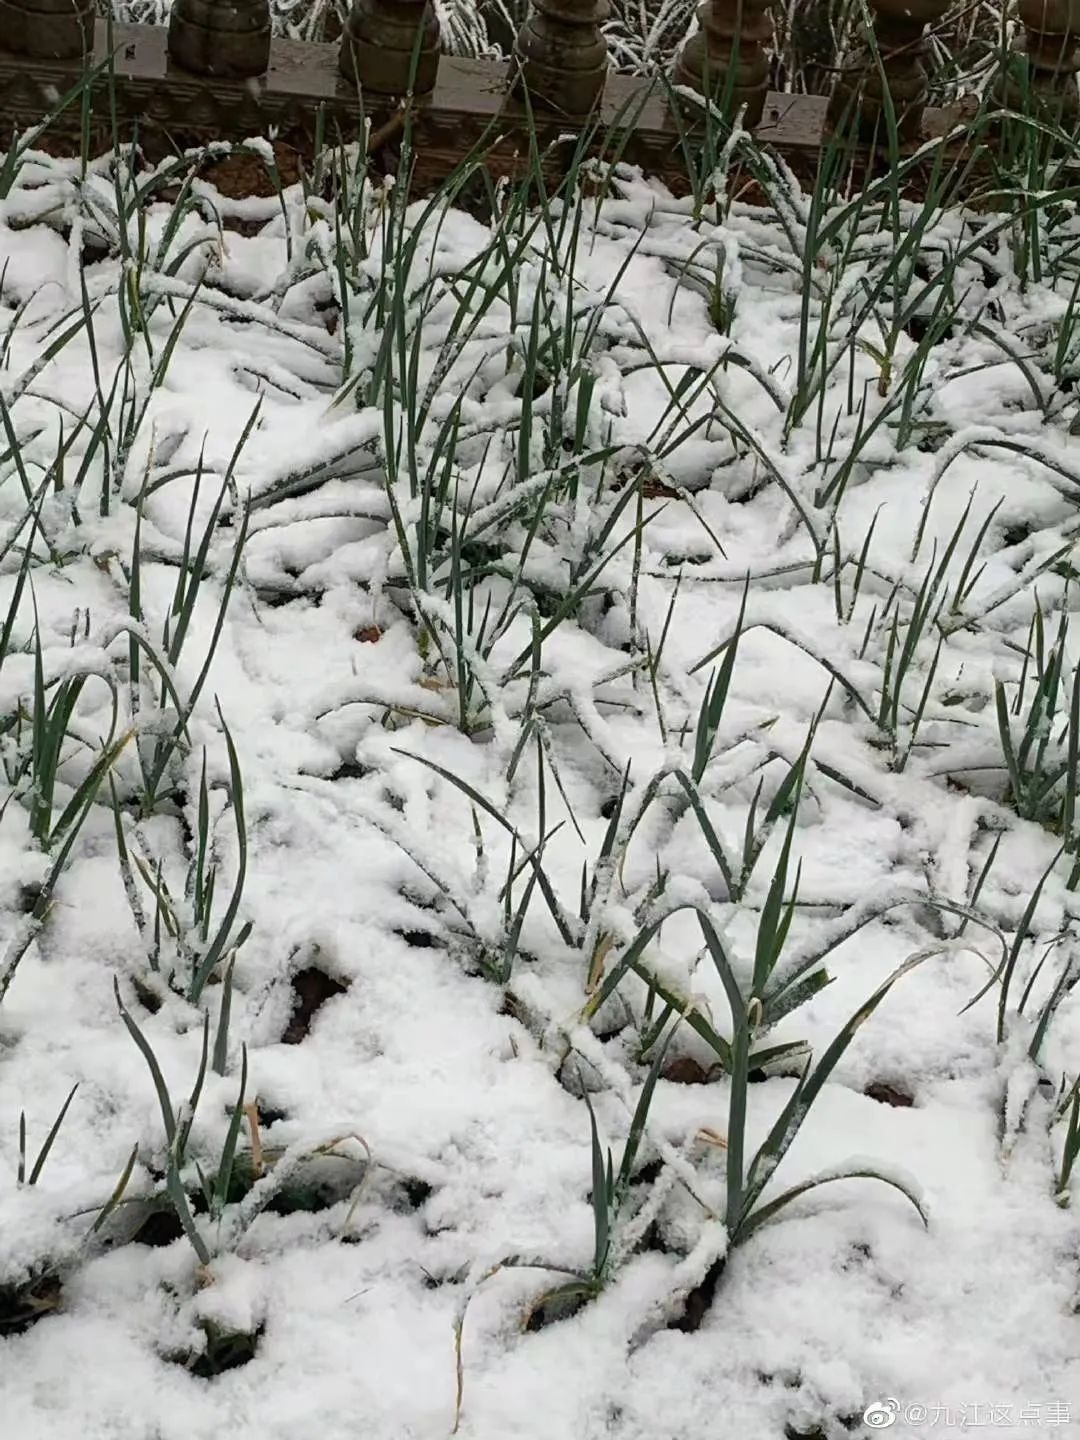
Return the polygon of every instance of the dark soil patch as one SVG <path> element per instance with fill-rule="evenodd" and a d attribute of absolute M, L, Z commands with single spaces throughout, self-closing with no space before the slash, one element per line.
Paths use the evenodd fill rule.
<path fill-rule="evenodd" d="M 41 1319 L 57 1310 L 62 1300 L 62 1285 L 60 1279 L 52 1273 L 47 1273 L 22 1285 L 0 1287 L 0 1336 L 18 1335 L 25 1332 Z"/>
<path fill-rule="evenodd" d="M 266 1205 L 267 1212 L 280 1216 L 286 1216 L 299 1213 L 317 1214 L 330 1208 L 341 1199 L 340 1188 L 325 1179 L 306 1183 L 302 1179 L 283 1187 Z"/>
<path fill-rule="evenodd" d="M 1005 528 L 1001 537 L 1001 541 L 1004 548 L 1009 549 L 1021 544 L 1029 537 L 1035 527 L 1030 523 L 1021 523 Z"/>
<path fill-rule="evenodd" d="M 785 1440 L 828 1440 L 829 1430 L 819 1424 L 808 1429 L 804 1428 L 802 1424 L 798 1425 L 789 1422 L 785 1425 L 784 1434 Z M 863 1414 L 837 1415 L 836 1420 L 846 1431 L 857 1431 L 863 1423 Z"/>
<path fill-rule="evenodd" d="M 677 569 L 686 565 L 701 566 L 708 564 L 716 557 L 712 554 L 706 553 L 685 553 L 674 552 L 665 554 L 662 558 L 662 563 L 669 568 Z M 732 495 L 727 497 L 729 503 L 744 503 L 749 497 L 742 495 L 736 496 Z"/>
<path fill-rule="evenodd" d="M 283 608 L 296 602 L 304 597 L 298 592 L 273 588 L 254 587 L 256 596 L 260 604 L 268 608 Z"/>
<path fill-rule="evenodd" d="M 666 1242 L 657 1222 L 653 1221 L 645 1230 L 635 1248 L 635 1253 L 643 1253 L 648 1252 L 666 1255 L 672 1253 Z"/>
<path fill-rule="evenodd" d="M 207 1338 L 207 1347 L 189 1366 L 191 1372 L 201 1378 L 208 1379 L 244 1365 L 254 1358 L 263 1330 L 261 1326 L 252 1333 L 239 1333 L 222 1330 L 206 1322 L 203 1327 Z"/>
<path fill-rule="evenodd" d="M 432 932 L 420 930 L 397 930 L 393 932 L 408 945 L 413 948 L 429 949 L 438 947 L 439 941 Z"/>
<path fill-rule="evenodd" d="M 631 1176 L 631 1185 L 647 1184 L 651 1186 L 660 1178 L 664 1164 L 663 1160 L 658 1157 L 643 1165 Z"/>
<path fill-rule="evenodd" d="M 687 1295 L 682 1315 L 672 1321 L 667 1328 L 685 1333 L 694 1333 L 699 1329 L 711 1307 L 726 1264 L 726 1257 L 719 1257 L 709 1268 L 700 1284 L 692 1289 Z"/>
<path fill-rule="evenodd" d="M 132 1243 L 138 1244 L 154 1248 L 166 1248 L 184 1235 L 183 1227 L 174 1210 L 162 1208 L 154 1211 L 146 1218 L 132 1237 Z"/>
<path fill-rule="evenodd" d="M 400 1185 L 401 1190 L 410 1209 L 416 1211 L 429 1199 L 433 1192 L 433 1187 L 417 1177 L 407 1176 L 402 1178 Z"/>
<path fill-rule="evenodd" d="M 341 763 L 332 773 L 329 777 L 333 781 L 349 779 L 362 780 L 372 773 L 372 768 L 353 761 L 346 760 Z"/>
<path fill-rule="evenodd" d="M 913 1096 L 885 1082 L 872 1082 L 863 1092 L 865 1096 L 879 1103 L 885 1104 L 895 1108 L 910 1108 L 914 1103 Z"/>
<path fill-rule="evenodd" d="M 315 1013 L 329 1000 L 346 993 L 347 987 L 317 967 L 311 966 L 297 973 L 293 979 L 294 1000 L 291 1018 L 281 1038 L 281 1043 L 293 1045 L 301 1043 L 308 1035 Z"/>
<path fill-rule="evenodd" d="M 154 1015 L 160 1010 L 162 1002 L 161 997 L 137 975 L 132 978 L 132 987 L 137 998 L 148 1014 Z"/>
<path fill-rule="evenodd" d="M 20 913 L 27 914 L 32 913 L 41 895 L 41 887 L 33 884 L 24 884 L 19 886 L 17 902 L 17 907 Z"/>
<path fill-rule="evenodd" d="M 261 155 L 245 151 L 238 151 L 227 158 L 204 167 L 202 176 L 227 198 L 274 197 L 278 192 L 278 182 L 271 174 Z M 274 157 L 281 183 L 284 187 L 297 183 L 300 179 L 302 158 L 296 148 L 276 140 L 273 144 Z"/>
<path fill-rule="evenodd" d="M 930 333 L 932 328 L 936 327 L 937 342 L 943 343 L 951 339 L 955 328 L 949 324 L 943 325 L 929 316 L 913 315 L 908 319 L 903 328 L 914 343 L 919 345 Z"/>
<path fill-rule="evenodd" d="M 696 1060 L 688 1056 L 674 1058 L 661 1072 L 661 1078 L 675 1084 L 686 1085 L 700 1085 L 708 1083 L 711 1077 L 709 1072 Z"/>

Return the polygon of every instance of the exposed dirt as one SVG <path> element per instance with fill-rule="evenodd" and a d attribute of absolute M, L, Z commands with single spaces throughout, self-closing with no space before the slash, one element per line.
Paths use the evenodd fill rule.
<path fill-rule="evenodd" d="M 290 1021 L 281 1037 L 281 1043 L 293 1045 L 301 1043 L 308 1034 L 315 1014 L 328 1000 L 346 993 L 347 987 L 317 967 L 312 966 L 300 971 L 293 979 L 294 1003 Z"/>

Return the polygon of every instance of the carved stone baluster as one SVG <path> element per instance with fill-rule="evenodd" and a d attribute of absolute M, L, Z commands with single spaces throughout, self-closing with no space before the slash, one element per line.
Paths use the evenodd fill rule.
<path fill-rule="evenodd" d="M 1080 0 L 1018 0 L 1017 11 L 1025 33 L 1015 42 L 1014 55 L 1026 62 L 1026 83 L 1016 77 L 1008 77 L 1000 98 L 1014 108 L 1023 109 L 1026 90 L 1038 108 L 1046 109 L 1050 118 L 1065 124 L 1074 124 L 1080 115 L 1080 95 L 1075 74 L 1080 67 Z"/>
<path fill-rule="evenodd" d="M 175 0 L 171 13 L 168 34 L 168 48 L 171 59 L 185 70 L 208 77 L 252 77 L 264 74 L 268 70 L 271 38 L 268 0 Z"/>
<path fill-rule="evenodd" d="M 868 0 L 874 17 L 873 36 L 878 56 L 868 39 L 845 57 L 830 106 L 829 117 L 831 124 L 850 123 L 853 105 L 861 134 L 868 139 L 876 130 L 883 139 L 884 107 L 883 69 L 901 137 L 908 140 L 919 135 L 928 95 L 925 35 L 926 27 L 944 16 L 950 0 Z"/>
<path fill-rule="evenodd" d="M 94 0 L 0 0 L 0 50 L 40 59 L 59 60 L 80 58 L 92 50 L 94 25 Z"/>
<path fill-rule="evenodd" d="M 532 0 L 528 16 L 517 36 L 515 44 L 516 71 L 514 86 L 526 88 L 531 104 L 577 118 L 587 117 L 601 97 L 607 77 L 607 44 L 600 27 L 610 13 L 609 0 Z"/>
<path fill-rule="evenodd" d="M 732 115 L 745 105 L 745 124 L 751 128 L 761 120 L 769 84 L 769 62 L 767 48 L 773 38 L 773 25 L 769 10 L 771 0 L 705 0 L 696 13 L 700 29 L 686 40 L 676 59 L 673 78 L 676 84 L 685 85 L 724 104 Z"/>
<path fill-rule="evenodd" d="M 440 47 L 439 26 L 431 0 L 354 0 L 342 36 L 339 60 L 340 73 L 363 93 L 379 96 L 402 96 L 410 91 L 419 97 L 434 90 L 438 71 Z M 420 41 L 417 55 L 418 33 Z"/>

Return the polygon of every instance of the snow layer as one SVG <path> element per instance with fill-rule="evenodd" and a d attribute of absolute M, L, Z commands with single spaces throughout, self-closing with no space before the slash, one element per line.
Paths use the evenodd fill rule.
<path fill-rule="evenodd" d="M 901 326 L 886 374 L 881 323 L 849 320 L 890 253 L 870 230 L 844 263 L 828 249 L 805 271 L 806 197 L 790 198 L 786 218 L 738 204 L 704 219 L 627 171 L 613 200 L 584 204 L 580 232 L 535 229 L 514 260 L 517 295 L 488 307 L 456 352 L 444 347 L 477 254 L 499 276 L 490 227 L 456 210 L 426 218 L 401 323 L 431 409 L 388 473 L 384 400 L 370 390 L 380 351 L 386 193 L 369 195 L 348 314 L 342 312 L 329 205 L 290 193 L 242 234 L 156 200 L 122 250 L 110 177 L 31 156 L 0 210 L 0 387 L 22 462 L 3 446 L 0 520 L 21 533 L 0 574 L 0 614 L 17 592 L 30 489 L 49 477 L 30 573 L 45 673 L 111 676 L 132 738 L 113 768 L 129 846 L 161 867 L 181 912 L 205 746 L 220 921 L 240 860 L 223 716 L 242 768 L 247 851 L 225 1075 L 207 1074 L 192 1130 L 192 1158 L 213 1175 L 238 1093 L 242 1044 L 270 1167 L 262 1212 L 195 1218 L 214 1256 L 207 1271 L 185 1236 L 145 1244 L 146 1201 L 162 1194 L 167 1149 L 158 1094 L 114 1000 L 114 984 L 155 1053 L 176 1107 L 198 1073 L 205 1011 L 217 1036 L 220 971 L 196 1004 L 151 963 L 125 891 L 108 791 L 100 791 L 0 1008 L 0 1296 L 55 1268 L 64 1286 L 56 1313 L 0 1338 L 0 1409 L 9 1433 L 39 1440 L 199 1440 L 212 1435 L 426 1440 L 451 1433 L 456 1405 L 455 1325 L 462 1321 L 464 1440 L 660 1440 L 874 1433 L 862 1413 L 877 1401 L 907 1407 L 889 1434 L 955 1434 L 990 1422 L 1003 1436 L 1071 1425 L 1080 1399 L 1077 1220 L 1053 1199 L 1063 1137 L 1043 1089 L 1080 1068 L 1080 1008 L 1066 995 L 1033 1069 L 1020 1017 L 996 1043 L 996 986 L 975 1004 L 1061 839 L 1010 809 L 993 682 L 1016 686 L 1037 602 L 1051 640 L 1071 589 L 1080 469 L 1071 398 L 1050 361 L 1069 283 L 1019 285 L 1007 230 L 971 241 L 985 217 L 940 216 L 921 247 L 939 268 L 962 248 L 956 320 L 928 349 L 909 431 L 896 411 L 865 439 L 919 343 Z M 760 778 L 760 817 L 817 722 L 791 859 L 802 866 L 787 963 L 825 951 L 831 983 L 777 1025 L 774 1041 L 806 1041 L 817 1055 L 898 964 L 929 947 L 846 1050 L 779 1172 L 781 1188 L 856 1161 L 919 1187 L 929 1226 L 894 1188 L 853 1179 L 810 1191 L 730 1254 L 712 1308 L 694 1333 L 667 1327 L 723 1246 L 724 1152 L 700 1133 L 726 1134 L 729 1083 L 657 1084 L 640 1162 L 657 1162 L 653 1242 L 627 1250 L 604 1292 L 570 1318 L 527 1332 L 530 1307 L 594 1252 L 588 1090 L 617 1162 L 646 1069 L 639 1057 L 644 987 L 631 976 L 590 1026 L 583 1021 L 593 941 L 608 933 L 607 969 L 633 937 L 658 864 L 668 877 L 664 904 L 693 900 L 714 916 L 744 981 L 787 821 L 775 826 L 742 899 L 731 897 L 697 821 L 664 790 L 614 871 L 602 867 L 595 930 L 561 935 L 536 891 L 506 986 L 477 966 L 502 945 L 506 826 L 417 758 L 457 775 L 536 845 L 561 906 L 575 918 L 583 864 L 591 876 L 626 767 L 629 814 L 662 767 L 690 763 L 699 708 L 750 576 L 744 633 L 703 793 L 711 823 L 737 854 Z M 609 551 L 591 596 L 543 637 L 541 673 L 532 678 L 527 608 L 481 659 L 464 734 L 455 682 L 422 651 L 397 528 L 419 522 L 414 479 L 458 400 L 457 497 L 502 552 L 496 606 L 517 565 L 548 610 Z M 190 519 L 194 543 L 214 524 L 204 579 L 171 680 L 186 697 L 212 651 L 171 800 L 139 819 L 140 767 L 163 723 L 145 653 L 142 709 L 131 714 L 129 623 L 161 647 Z M 518 494 L 552 474 L 553 395 L 573 417 L 588 374 L 583 451 L 613 453 L 560 491 L 532 543 L 520 517 L 498 520 L 519 455 L 530 324 L 569 305 L 575 354 L 536 403 Z M 0 938 L 10 946 L 50 865 L 29 833 L 24 726 L 2 740 L 15 791 L 0 818 Z M 1065 856 L 1050 873 L 1021 945 L 1010 1010 L 1051 940 L 1029 1017 L 1075 955 L 1078 906 Z M 678 913 L 647 949 L 649 966 L 730 1036 L 724 991 L 689 915 Z M 917 645 L 894 734 L 877 724 L 892 613 L 906 617 L 963 522 L 942 577 L 951 604 Z M 66 802 L 110 730 L 111 690 L 93 677 L 77 703 L 61 787 Z M 34 704 L 34 610 L 25 588 L 0 676 L 4 715 Z M 834 357 L 818 397 L 798 414 L 801 293 L 809 284 Z M 208 1380 L 192 1371 L 208 1326 L 259 1334 L 251 1361 Z M 297 975 L 317 968 L 337 982 L 300 1044 L 284 1044 Z M 796 1083 L 791 1065 L 750 1088 L 749 1137 L 760 1142 Z M 273 1205 L 291 1167 L 322 1165 L 330 1198 L 314 1212 Z M 16 1184 L 20 1112 L 32 1159 L 74 1084 L 79 1088 L 36 1185 Z M 126 1199 L 96 1237 L 86 1232 L 137 1146 Z M 453 631 L 446 564 L 426 590 L 430 624 Z M 684 1024 L 672 1050 L 707 1067 L 716 1055 Z M 126 340 L 135 293 L 148 312 L 149 345 Z M 972 923 L 926 899 L 968 905 L 995 843 Z M 249 533 L 216 642 L 244 507 Z M 858 457 L 839 498 L 822 496 L 854 449 Z M 152 862 L 132 882 L 152 917 Z M 111 447 L 93 439 L 103 404 L 118 438 Z M 391 398 L 399 436 L 412 424 L 401 388 Z M 155 387 L 153 369 L 181 316 L 178 340 Z M 929 675 L 929 701 L 915 736 L 910 723 Z M 716 324 L 719 256 L 728 326 Z M 138 525 L 139 613 L 130 597 Z M 832 527 L 845 565 L 834 589 Z"/>

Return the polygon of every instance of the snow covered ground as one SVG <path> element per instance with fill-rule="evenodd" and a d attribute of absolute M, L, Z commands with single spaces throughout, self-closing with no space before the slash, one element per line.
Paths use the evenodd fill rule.
<path fill-rule="evenodd" d="M 1076 219 L 1061 205 L 1013 228 L 993 215 L 834 205 L 826 222 L 780 170 L 768 174 L 776 209 L 703 209 L 620 171 L 615 196 L 533 209 L 509 190 L 496 224 L 354 182 L 268 201 L 225 202 L 201 184 L 28 155 L 0 209 L 0 641 L 0 1415 L 26 1440 L 433 1437 L 655 1440 L 1076 1431 L 1080 1413 L 1080 1234 L 1062 1174 L 1080 1052 L 1076 767 L 1080 730 L 1074 550 L 1080 519 Z M 761 1205 L 815 1177 L 864 1172 L 808 1188 L 758 1227 L 733 1224 L 731 1184 L 747 1182 L 808 1060 L 830 1070 L 764 1190 Z M 36 1176 L 35 1162 L 73 1086 L 78 1086 Z"/>

